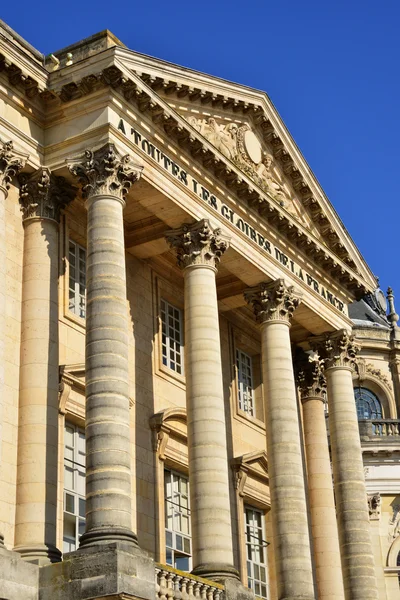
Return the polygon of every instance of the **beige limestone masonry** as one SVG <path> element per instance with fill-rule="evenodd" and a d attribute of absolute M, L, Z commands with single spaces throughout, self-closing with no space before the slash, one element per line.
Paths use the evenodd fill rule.
<path fill-rule="evenodd" d="M 290 599 L 298 597 L 310 599 L 315 598 L 314 591 L 305 492 L 305 486 L 302 460 L 297 402 L 292 360 L 289 329 L 293 313 L 300 301 L 293 288 L 287 286 L 283 279 L 269 284 L 262 284 L 245 292 L 246 301 L 252 306 L 257 320 L 261 325 L 262 363 L 267 425 L 267 445 L 271 499 L 271 514 L 274 543 L 274 553 L 278 599 Z"/>
<path fill-rule="evenodd" d="M 57 496 L 58 409 L 58 323 L 57 294 L 58 266 L 57 262 L 58 224 L 51 219 L 30 218 L 25 221 L 22 310 L 21 357 L 20 377 L 17 494 L 15 540 L 15 549 L 31 561 L 57 560 L 55 523 Z"/>
<path fill-rule="evenodd" d="M 18 327 L 11 327 L 16 322 L 8 321 L 8 308 L 11 302 L 20 299 L 21 269 L 17 264 L 14 269 L 10 269 L 10 248 L 9 243 L 13 237 L 13 223 L 8 214 L 8 201 L 9 191 L 15 177 L 24 165 L 26 158 L 15 151 L 12 141 L 2 142 L 0 139 L 0 480 L 1 484 L 0 501 L 0 546 L 3 542 L 5 532 L 7 540 L 10 544 L 10 525 L 15 521 L 12 512 L 13 498 L 12 489 L 15 482 L 15 458 L 12 453 L 16 443 L 16 421 L 12 417 L 12 391 L 7 389 L 7 384 L 11 383 L 8 376 L 6 382 L 6 362 L 19 364 L 19 357 L 16 352 L 17 347 L 12 348 L 7 342 L 9 334 L 18 337 Z M 12 256 L 12 259 L 17 260 L 17 256 Z"/>
<path fill-rule="evenodd" d="M 88 207 L 87 230 L 87 307 L 86 330 L 86 413 L 85 427 L 86 439 L 86 530 L 80 541 L 81 546 L 93 546 L 121 540 L 136 545 L 138 540 L 132 530 L 131 489 L 131 455 L 129 401 L 129 380 L 125 258 L 123 220 L 124 198 L 129 188 L 140 176 L 140 169 L 117 154 L 113 145 L 107 144 L 97 151 L 79 159 L 70 162 L 70 170 L 82 184 Z"/>
<path fill-rule="evenodd" d="M 321 361 L 316 358 L 303 365 L 298 377 L 300 391 L 303 409 L 303 421 L 304 439 L 307 469 L 308 491 L 315 570 L 318 598 L 322 600 L 344 600 L 344 593 L 342 571 L 333 487 L 331 465 L 327 435 L 324 404 L 326 400 L 326 382 Z"/>
<path fill-rule="evenodd" d="M 371 539 L 365 482 L 358 425 L 352 380 L 352 371 L 358 347 L 354 340 L 345 330 L 324 339 L 312 341 L 325 361 L 327 384 L 329 415 L 329 423 L 338 525 L 345 594 L 346 600 L 377 599 L 378 594 Z"/>
<path fill-rule="evenodd" d="M 306 346 L 309 335 L 352 326 L 348 318 L 325 300 L 315 287 L 299 277 L 283 259 L 292 260 L 348 303 L 362 289 L 372 289 L 376 282 L 287 133 L 276 112 L 263 93 L 133 53 L 106 34 L 80 44 L 70 66 L 60 53 L 61 68 L 49 74 L 22 44 L 0 36 L 0 52 L 6 56 L 0 76 L 0 135 L 28 155 L 26 172 L 37 171 L 45 158 L 52 172 L 67 176 L 66 159 L 111 141 L 145 167 L 142 178 L 129 192 L 123 220 L 118 212 L 119 241 L 118 262 L 120 273 L 126 267 L 125 314 L 118 303 L 118 318 L 125 319 L 127 345 L 115 360 L 129 362 L 124 371 L 123 426 L 130 431 L 123 441 L 125 462 L 131 470 L 119 491 L 132 499 L 128 528 L 137 533 L 139 545 L 153 556 L 165 554 L 162 527 L 163 496 L 162 471 L 164 465 L 187 474 L 188 464 L 184 426 L 179 440 L 171 439 L 165 463 L 159 459 L 153 445 L 149 421 L 153 414 L 170 407 L 186 408 L 186 381 L 159 366 L 159 299 L 163 296 L 186 312 L 183 277 L 176 270 L 164 237 L 164 231 L 201 218 L 211 219 L 212 227 L 221 226 L 233 238 L 216 276 L 218 307 L 213 294 L 215 324 L 212 331 L 213 352 L 220 352 L 223 382 L 218 394 L 220 413 L 224 413 L 226 439 L 224 485 L 223 522 L 225 552 L 229 536 L 234 545 L 232 563 L 246 577 L 243 507 L 246 503 L 266 512 L 270 590 L 270 600 L 280 600 L 297 575 L 292 551 L 284 561 L 276 560 L 284 545 L 273 533 L 276 523 L 265 476 L 256 481 L 249 474 L 241 496 L 230 467 L 231 460 L 265 450 L 271 438 L 269 415 L 259 403 L 255 420 L 238 409 L 234 351 L 240 346 L 253 357 L 260 356 L 261 340 L 241 291 L 262 281 L 285 277 L 305 294 L 289 332 L 279 325 L 268 340 L 271 355 L 284 341 L 287 370 L 290 358 L 289 344 Z M 36 435 L 35 469 L 27 473 L 27 454 L 21 451 L 17 502 L 17 443 L 21 449 L 28 445 L 27 429 L 35 433 L 47 418 L 56 424 L 58 367 L 84 362 L 86 323 L 68 311 L 68 238 L 86 247 L 87 222 L 80 192 L 66 210 L 60 227 L 58 318 L 52 314 L 47 328 L 59 329 L 58 361 L 43 356 L 46 341 L 56 339 L 26 312 L 21 300 L 23 232 L 17 185 L 12 184 L 5 202 L 5 222 L 0 214 L 0 282 L 0 320 L 6 331 L 4 351 L 4 394 L 0 392 L 3 415 L 0 450 L 0 530 L 9 549 L 14 546 L 15 514 L 17 510 L 17 536 L 41 538 L 54 537 L 53 517 L 47 532 L 42 528 L 45 512 L 33 511 L 35 492 L 29 492 L 27 507 L 16 505 L 26 485 L 32 491 L 43 474 L 47 453 L 57 455 L 55 439 L 44 449 Z M 364 379 L 353 378 L 375 392 L 382 403 L 385 417 L 397 418 L 400 403 L 399 348 L 390 331 L 360 331 L 367 368 Z M 268 192 L 248 188 L 248 174 L 227 156 L 224 134 L 248 127 L 264 149 L 274 154 L 258 165 L 261 179 L 280 193 L 293 183 L 299 219 Z M 380 561 L 378 572 L 380 600 L 394 600 L 398 595 L 398 582 L 393 561 L 387 566 L 389 547 L 396 553 L 396 539 L 388 543 L 388 531 L 397 497 L 382 496 L 382 518 L 371 522 L 374 562 Z M 38 362 L 37 376 L 45 362 L 55 378 L 48 389 L 40 375 L 40 415 L 35 414 L 36 391 L 27 407 L 25 386 L 19 395 L 19 382 L 35 383 L 26 373 L 26 349 Z M 198 182 L 197 190 L 175 177 L 172 165 L 157 160 L 129 134 L 131 126 L 166 155 Z M 305 425 L 312 420 L 311 436 L 305 431 L 308 458 L 312 447 L 323 445 L 321 406 L 312 400 L 304 407 Z M 62 542 L 63 500 L 63 435 L 58 436 L 58 479 L 49 468 L 49 483 L 58 482 L 58 548 Z M 275 507 L 279 529 L 294 527 L 293 538 L 304 530 L 305 513 Z M 59 433 L 66 418 L 83 424 L 84 399 L 81 388 L 70 393 L 79 408 L 58 416 Z M 30 349 L 23 338 L 24 357 L 20 371 L 21 313 L 35 336 Z M 327 463 L 318 462 L 321 472 L 310 478 L 310 500 L 314 484 L 328 487 Z M 332 227 L 339 243 L 333 250 L 322 243 L 320 225 Z M 284 255 L 270 254 L 250 235 L 252 229 L 272 242 Z M 366 459 L 383 469 L 397 462 L 396 453 Z M 309 573 L 308 531 L 306 540 L 301 539 L 299 564 Z M 293 409 L 293 382 L 284 373 L 282 387 L 288 395 Z M 327 583 L 334 569 L 318 569 L 320 582 Z M 247 224 L 248 230 L 229 219 L 229 209 Z M 33 299 L 45 309 L 44 286 Z M 47 260 L 42 245 L 36 255 L 42 269 Z M 1 243 L 4 222 L 6 245 L 5 274 Z M 274 488 L 274 463 L 278 462 L 272 451 L 269 468 Z M 310 581 L 295 582 L 309 597 Z M 294 431 L 294 410 L 290 410 L 288 432 Z M 55 503 L 48 497 L 47 514 L 53 514 Z M 324 539 L 314 530 L 314 549 Z M 129 242 L 123 255 L 122 227 Z M 351 585 L 365 591 L 365 580 Z M 298 476 L 294 477 L 296 494 L 301 487 Z M 2 291 L 6 290 L 5 313 L 2 309 Z M 298 458 L 289 464 L 299 473 Z M 315 494 L 322 503 L 330 494 Z M 353 288 L 342 282 L 353 276 Z M 246 157 L 246 144 L 241 144 L 241 157 Z M 123 117 L 126 133 L 117 127 Z M 362 528 L 367 528 L 363 503 Z M 29 520 L 21 522 L 26 507 Z M 252 187 L 258 188 L 253 169 Z M 346 253 L 355 266 L 343 260 Z M 209 289 L 214 273 L 204 285 Z M 108 221 L 103 233 L 110 236 Z M 28 284 L 23 293 L 33 294 Z M 211 203 L 215 194 L 218 210 Z M 368 562 L 366 580 L 372 571 Z M 287 421 L 284 408 L 281 421 Z M 125 399 L 129 398 L 129 417 Z M 351 435 L 358 437 L 354 426 Z"/>
<path fill-rule="evenodd" d="M 216 268 L 222 255 L 229 246 L 229 239 L 223 236 L 219 230 L 213 230 L 208 221 L 204 220 L 168 233 L 167 238 L 172 247 L 177 248 L 178 264 L 184 269 L 185 287 L 186 390 L 191 510 L 191 521 L 193 536 L 193 570 L 195 574 L 218 580 L 239 576 L 233 565 L 233 557 L 226 434 L 218 313 L 215 278 Z"/>

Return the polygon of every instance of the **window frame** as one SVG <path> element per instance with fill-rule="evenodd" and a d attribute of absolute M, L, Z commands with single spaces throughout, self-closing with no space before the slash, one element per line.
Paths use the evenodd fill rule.
<path fill-rule="evenodd" d="M 176 558 L 188 558 L 188 567 L 187 572 L 190 572 L 192 568 L 192 557 L 193 549 L 191 525 L 190 490 L 189 478 L 184 474 L 167 467 L 164 467 L 164 521 L 165 543 L 164 547 L 165 555 L 165 562 L 174 568 L 183 571 L 183 569 L 176 566 Z M 180 490 L 180 482 L 178 492 L 174 492 L 174 481 L 185 480 L 187 487 L 186 500 L 187 498 L 187 508 L 182 507 L 180 498 L 182 494 Z M 188 525 L 188 533 L 175 529 L 175 521 L 177 514 L 181 516 L 186 509 Z M 168 513 L 168 501 L 174 506 L 179 506 L 180 510 L 177 510 L 170 515 Z M 169 500 L 167 493 L 167 487 L 168 483 L 171 485 L 172 496 L 173 500 Z M 184 551 L 185 540 L 187 539 L 190 546 L 190 552 Z M 182 547 L 178 549 L 177 536 L 182 537 Z M 179 504 L 177 505 L 174 501 L 177 494 L 179 497 Z M 168 526 L 168 520 L 172 517 L 172 528 Z M 168 543 L 168 534 L 171 534 L 171 544 Z M 171 563 L 168 559 L 168 552 L 171 552 Z M 168 482 L 168 476 L 170 476 L 170 481 Z"/>
<path fill-rule="evenodd" d="M 235 357 L 236 361 L 237 395 L 238 408 L 249 417 L 256 418 L 255 393 L 254 384 L 253 361 L 252 356 L 251 356 L 239 347 L 236 347 Z M 247 377 L 243 372 L 243 367 L 248 369 Z M 249 394 L 250 389 L 250 399 L 245 396 Z M 245 382 L 246 376 L 249 381 Z M 247 365 L 243 364 L 247 361 Z"/>
<path fill-rule="evenodd" d="M 67 308 L 68 313 L 81 322 L 85 322 L 86 318 L 86 275 L 87 253 L 87 249 L 74 240 L 68 237 L 67 242 L 67 250 L 68 270 L 66 280 Z M 80 279 L 77 278 L 77 274 L 84 276 L 84 287 L 85 293 L 82 295 L 80 288 L 81 284 Z M 71 244 L 75 250 L 75 261 L 73 267 L 71 264 Z M 74 285 L 71 287 L 71 265 L 75 272 Z M 84 254 L 84 271 L 81 270 L 80 266 L 81 260 L 80 256 L 81 252 Z M 73 293 L 74 307 L 71 309 L 71 292 Z M 83 298 L 83 310 L 81 310 L 82 302 Z"/>
<path fill-rule="evenodd" d="M 85 453 L 80 452 L 79 443 L 79 436 L 82 435 L 85 440 L 85 430 L 72 422 L 65 420 L 64 425 L 63 471 L 63 504 L 62 508 L 63 516 L 62 522 L 63 530 L 62 535 L 63 549 L 63 553 L 74 551 L 79 547 L 79 540 L 84 530 L 86 519 L 81 513 L 81 505 L 85 510 L 86 496 L 85 492 L 79 492 L 79 476 L 86 477 L 86 466 L 85 462 L 86 452 L 86 444 L 85 447 Z M 66 534 L 65 527 L 66 520 L 70 522 L 74 529 L 74 537 L 70 535 Z M 67 469 L 72 470 L 72 487 L 67 486 L 65 473 Z M 73 445 L 71 447 L 67 442 L 67 427 L 72 430 Z M 73 497 L 73 511 L 67 509 L 67 496 Z M 66 456 L 68 448 L 71 452 L 72 459 Z M 66 544 L 69 544 L 69 548 L 66 548 Z M 83 526 L 83 530 L 79 529 Z"/>
<path fill-rule="evenodd" d="M 174 377 L 181 378 L 185 378 L 184 349 L 184 316 L 183 311 L 180 307 L 173 304 L 163 295 L 160 299 L 160 307 L 159 311 L 160 325 L 160 363 L 163 370 Z M 178 319 L 173 315 L 173 319 L 179 322 L 179 340 L 171 339 L 169 330 L 170 326 L 168 322 L 170 316 L 169 309 L 178 314 Z M 171 363 L 178 364 L 178 361 L 171 361 L 171 352 L 180 359 L 180 365 L 181 372 L 171 366 Z M 171 341 L 175 344 L 175 348 L 171 348 Z M 164 357 L 164 345 L 165 345 L 166 353 Z M 165 322 L 163 319 L 163 314 L 165 314 Z M 163 340 L 165 334 L 165 344 Z M 177 350 L 176 345 L 180 345 Z M 175 327 L 173 330 L 176 331 Z"/>
<path fill-rule="evenodd" d="M 377 395 L 368 388 L 360 386 L 354 388 L 354 395 L 356 407 L 357 415 L 357 420 L 361 422 L 367 420 L 383 419 L 383 411 L 382 404 L 380 400 Z M 372 414 L 366 417 L 365 416 L 365 406 L 368 405 L 368 408 Z M 364 416 L 360 415 L 362 409 Z M 360 405 L 359 402 L 363 402 L 363 406 Z M 357 392 L 360 395 L 357 398 Z M 373 404 L 373 407 L 370 405 Z"/>
<path fill-rule="evenodd" d="M 245 555 L 246 577 L 247 586 L 251 589 L 258 598 L 269 599 L 270 595 L 269 584 L 268 561 L 267 550 L 266 533 L 265 512 L 262 510 L 246 503 L 243 507 L 244 513 L 244 533 Z M 247 516 L 250 511 L 254 514 L 258 514 L 260 517 L 260 526 L 257 527 L 261 533 L 261 544 L 252 543 L 248 541 L 249 537 L 249 529 L 254 526 L 248 523 Z M 249 561 L 249 546 L 258 546 L 264 549 L 264 562 L 257 562 L 251 558 Z M 259 571 L 258 574 L 261 575 L 261 569 L 264 569 L 265 573 L 265 581 L 262 581 L 260 577 L 256 578 L 257 570 L 253 567 L 257 567 Z M 265 595 L 262 595 L 262 586 L 265 586 Z M 257 584 L 259 584 L 259 591 L 257 592 Z M 260 536 L 258 536 L 258 540 L 260 541 Z"/>

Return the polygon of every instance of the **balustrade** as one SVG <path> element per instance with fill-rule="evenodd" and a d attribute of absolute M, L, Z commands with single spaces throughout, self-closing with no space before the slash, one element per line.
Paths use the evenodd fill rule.
<path fill-rule="evenodd" d="M 225 600 L 224 587 L 220 584 L 186 573 L 179 572 L 172 568 L 164 565 L 155 566 L 156 579 L 156 600 L 193 600 L 197 599 L 204 600 Z"/>
<path fill-rule="evenodd" d="M 400 437 L 400 420 L 378 419 L 373 419 L 370 421 L 372 430 L 370 434 L 373 437 L 378 437 L 393 436 Z"/>

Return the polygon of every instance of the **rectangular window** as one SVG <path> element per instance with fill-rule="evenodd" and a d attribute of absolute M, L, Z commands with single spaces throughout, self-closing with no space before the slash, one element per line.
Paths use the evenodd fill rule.
<path fill-rule="evenodd" d="M 69 310 L 80 317 L 85 319 L 86 313 L 86 250 L 75 242 L 69 240 Z"/>
<path fill-rule="evenodd" d="M 64 508 L 63 553 L 74 551 L 78 548 L 79 539 L 85 530 L 85 475 L 86 471 L 85 460 L 85 434 L 84 430 L 66 421 L 64 435 Z"/>
<path fill-rule="evenodd" d="M 263 535 L 264 527 L 264 518 L 262 512 L 253 508 L 245 507 L 246 547 L 247 567 L 248 587 L 253 590 L 256 596 L 264 599 L 268 599 L 268 582 L 267 559 L 267 544 Z"/>
<path fill-rule="evenodd" d="M 237 377 L 238 381 L 238 398 L 239 408 L 251 416 L 255 416 L 253 372 L 252 363 L 252 358 L 247 354 L 241 350 L 237 349 L 236 352 Z"/>
<path fill-rule="evenodd" d="M 165 490 L 166 558 L 166 563 L 179 570 L 184 571 L 191 571 L 191 536 L 190 517 L 189 494 L 189 483 L 187 478 L 174 472 L 165 470 L 164 474 Z"/>
<path fill-rule="evenodd" d="M 183 374 L 183 338 L 182 311 L 162 299 L 161 302 L 162 340 L 162 361 L 164 365 L 179 374 Z"/>

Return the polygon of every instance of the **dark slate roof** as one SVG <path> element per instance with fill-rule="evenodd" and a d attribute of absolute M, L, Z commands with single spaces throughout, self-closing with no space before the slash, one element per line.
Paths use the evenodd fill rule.
<path fill-rule="evenodd" d="M 390 329 L 390 325 L 384 312 L 376 306 L 373 298 L 367 296 L 360 300 L 352 303 L 348 305 L 349 316 L 356 326 L 378 328 L 382 327 L 386 329 Z"/>

